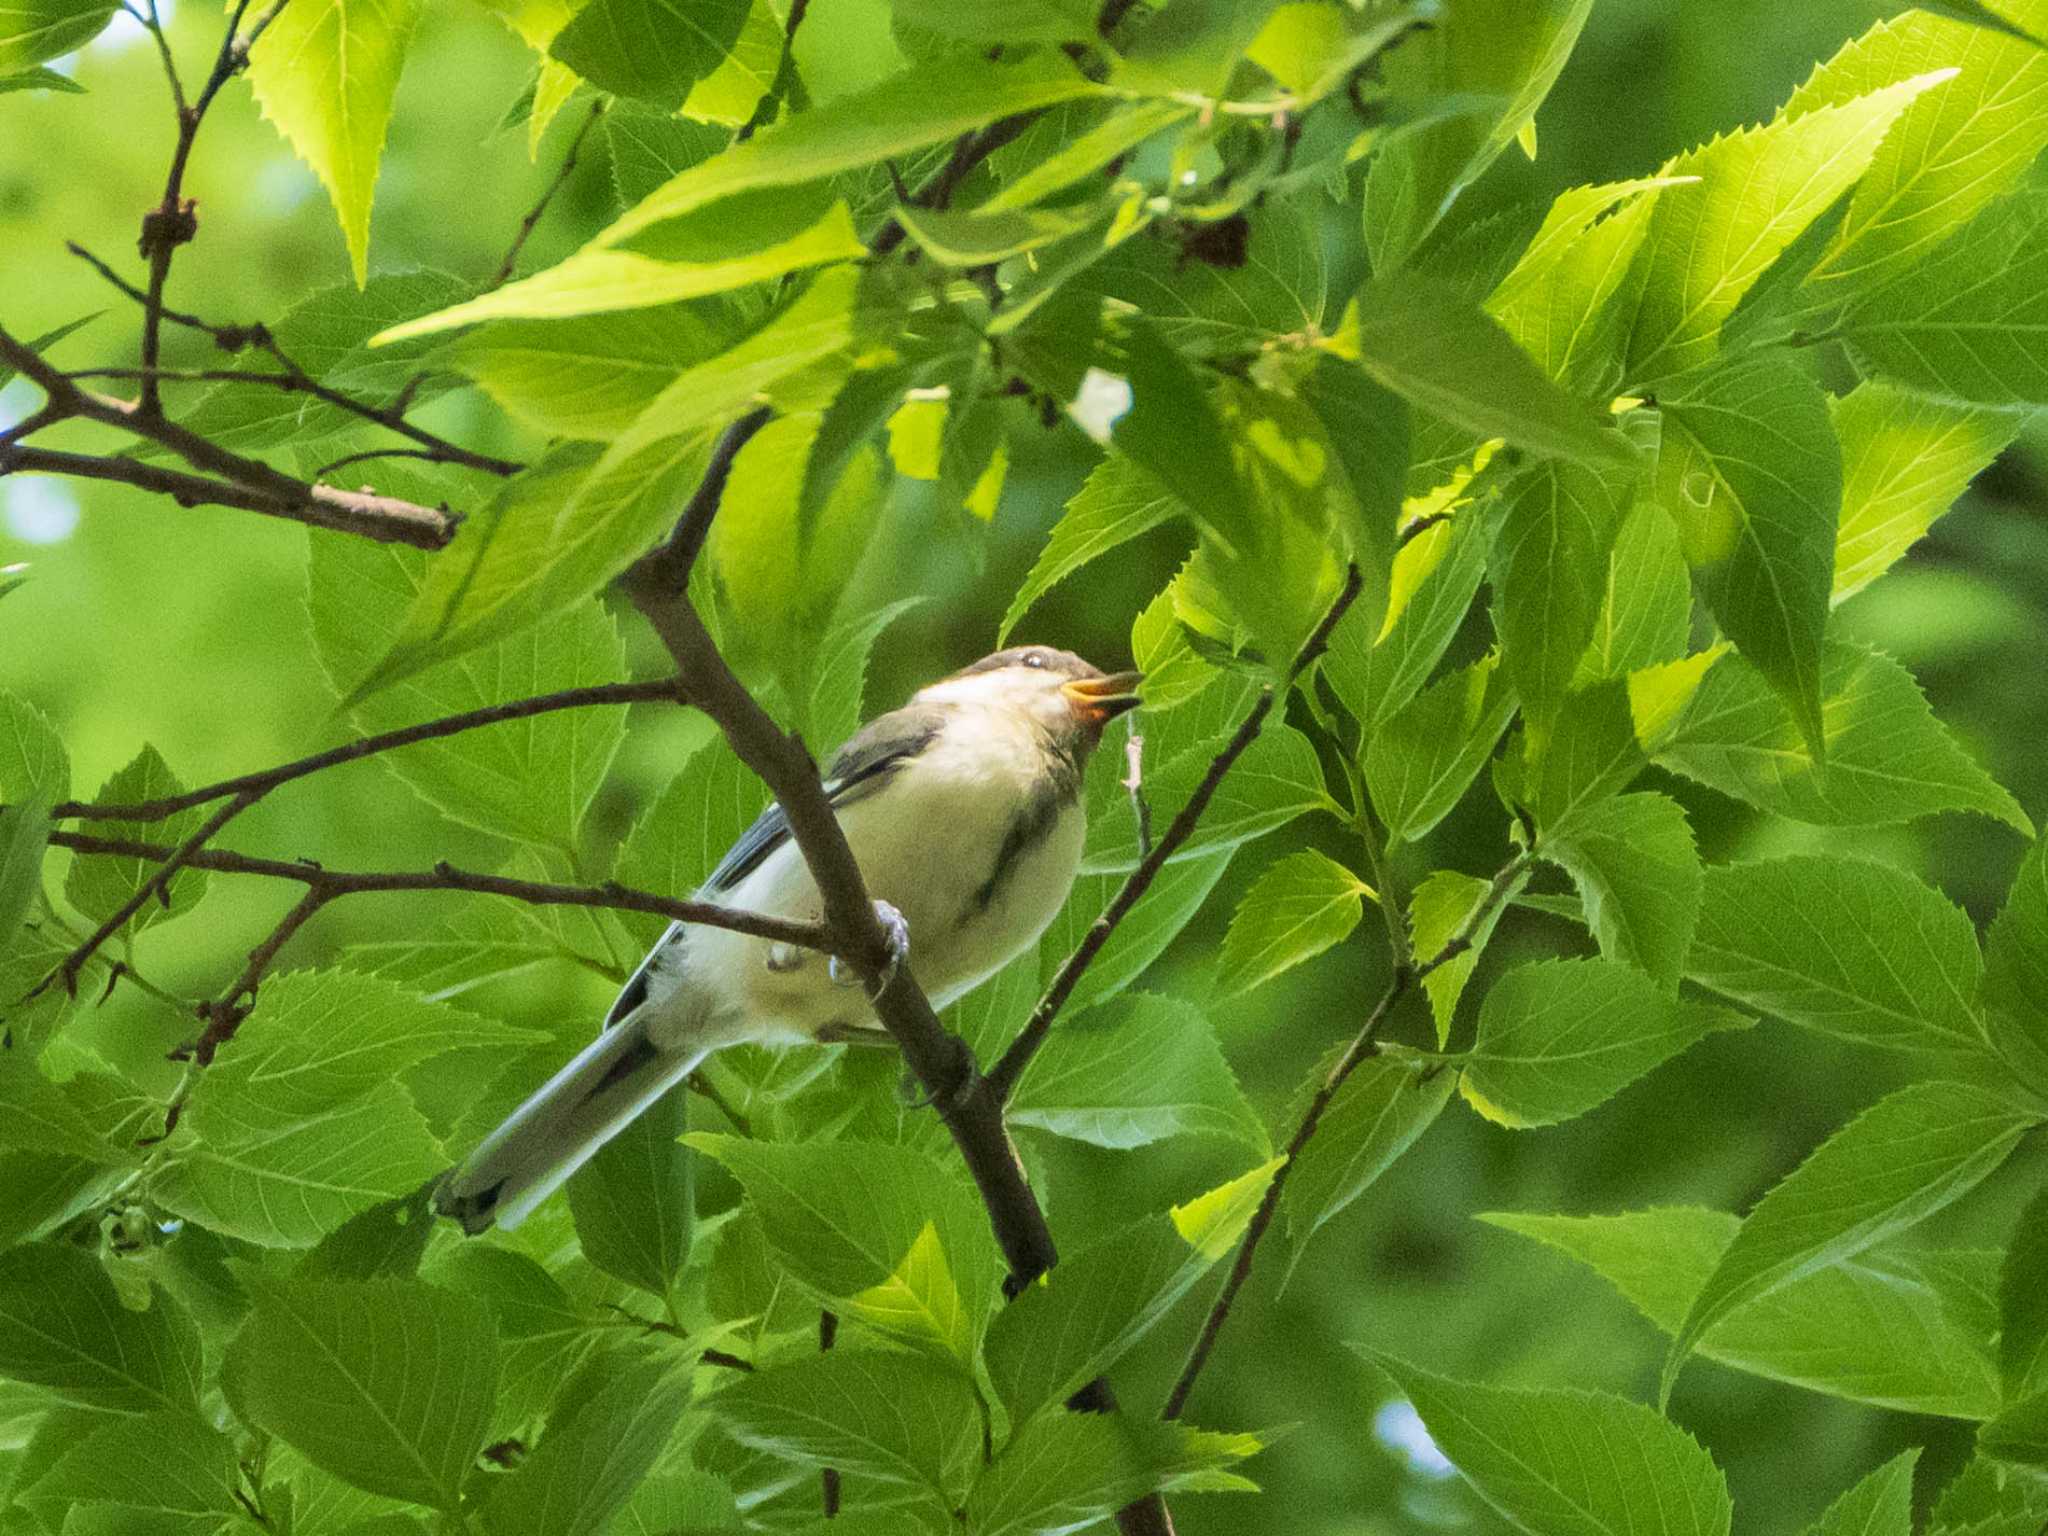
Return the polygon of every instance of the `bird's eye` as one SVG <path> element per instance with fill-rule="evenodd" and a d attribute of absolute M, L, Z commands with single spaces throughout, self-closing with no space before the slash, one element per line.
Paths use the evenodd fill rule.
<path fill-rule="evenodd" d="M 1046 664 L 1046 658 L 1042 653 L 1034 652 L 1027 652 L 1023 659 L 1023 664 L 1028 667 L 1038 669 L 1044 668 Z"/>

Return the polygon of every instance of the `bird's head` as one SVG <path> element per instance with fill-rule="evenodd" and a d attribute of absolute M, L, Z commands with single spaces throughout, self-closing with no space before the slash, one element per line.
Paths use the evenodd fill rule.
<path fill-rule="evenodd" d="M 1136 672 L 1106 673 L 1072 652 L 1035 645 L 999 650 L 923 691 L 920 698 L 944 705 L 997 709 L 1025 715 L 1054 738 L 1080 737 L 1091 747 L 1106 724 L 1139 704 L 1136 688 L 1143 676 Z"/>

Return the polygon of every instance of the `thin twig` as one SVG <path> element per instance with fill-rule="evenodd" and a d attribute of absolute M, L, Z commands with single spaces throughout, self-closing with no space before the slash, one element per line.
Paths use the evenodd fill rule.
<path fill-rule="evenodd" d="M 264 794 L 282 784 L 333 767 L 427 740 L 439 739 L 483 727 L 569 709 L 679 699 L 678 684 L 674 678 L 655 681 L 590 685 L 493 705 L 370 736 L 280 765 L 158 799 L 128 804 L 61 802 L 51 813 L 57 819 L 145 822 L 161 820 L 187 809 L 233 795 Z"/>
<path fill-rule="evenodd" d="M 762 405 L 727 425 L 714 446 L 702 477 L 665 541 L 640 559 L 621 582 L 633 581 L 643 590 L 685 594 L 696 561 L 707 538 L 735 460 L 748 441 L 773 417 L 772 408 Z"/>
<path fill-rule="evenodd" d="M 768 90 L 757 103 L 748 120 L 736 133 L 734 142 L 746 142 L 761 128 L 774 120 L 784 102 L 798 85 L 794 47 L 798 30 L 807 16 L 810 0 L 792 0 L 784 28 L 784 36 L 776 73 Z"/>
<path fill-rule="evenodd" d="M 914 207 L 944 210 L 960 185 L 987 157 L 1017 138 L 1041 115 L 1043 108 L 1002 118 L 975 133 L 961 135 L 947 161 L 913 192 L 907 201 Z M 890 218 L 870 242 L 871 254 L 885 257 L 902 244 L 907 232 L 899 219 Z"/>
<path fill-rule="evenodd" d="M 561 165 L 538 200 L 523 217 L 512 242 L 497 270 L 480 291 L 488 293 L 504 285 L 514 273 L 519 255 L 556 196 L 569 179 L 575 168 L 585 139 L 605 113 L 607 102 L 602 96 L 594 102 L 571 142 Z"/>
<path fill-rule="evenodd" d="M 1283 681 L 1264 687 L 1235 733 L 1217 755 L 1181 811 L 1121 887 L 1058 972 L 1029 1019 L 986 1076 L 997 1101 L 1007 1103 L 1068 998 L 1115 931 L 1178 849 L 1189 839 L 1222 780 L 1259 733 L 1276 703 L 1324 652 L 1331 634 L 1362 590 L 1363 574 L 1355 564 L 1349 569 L 1344 586 L 1295 659 Z"/>
<path fill-rule="evenodd" d="M 1284 1156 L 1243 1235 L 1226 1281 L 1206 1316 L 1187 1361 L 1161 1412 L 1168 1421 L 1179 1418 L 1250 1274 L 1256 1252 L 1275 1215 L 1289 1175 L 1316 1132 L 1327 1109 L 1342 1086 L 1360 1064 L 1377 1053 L 1379 1031 L 1399 999 L 1444 964 L 1469 950 L 1481 928 L 1511 895 L 1527 871 L 1532 856 L 1524 852 L 1502 868 L 1457 931 L 1430 960 L 1416 967 L 1397 966 L 1386 988 L 1360 1030 L 1312 1098 L 1287 1145 Z"/>

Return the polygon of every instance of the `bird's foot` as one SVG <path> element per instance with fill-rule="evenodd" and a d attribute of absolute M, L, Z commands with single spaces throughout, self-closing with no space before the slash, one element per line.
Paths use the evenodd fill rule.
<path fill-rule="evenodd" d="M 889 958 L 870 996 L 879 996 L 894 978 L 897 971 L 908 956 L 910 948 L 909 926 L 903 914 L 889 902 L 875 899 L 873 906 L 875 916 L 884 933 L 889 951 Z M 860 981 L 859 973 L 835 954 L 828 961 L 828 973 L 834 985 L 851 987 Z"/>

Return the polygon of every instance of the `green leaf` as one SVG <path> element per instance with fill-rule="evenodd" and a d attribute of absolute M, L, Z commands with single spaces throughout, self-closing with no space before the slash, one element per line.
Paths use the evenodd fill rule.
<path fill-rule="evenodd" d="M 416 1274 L 433 1235 L 434 1222 L 429 1189 L 424 1186 L 410 1194 L 381 1203 L 349 1219 L 314 1246 L 300 1262 L 295 1273 L 307 1278 L 361 1280 L 384 1277 L 407 1278 Z"/>
<path fill-rule="evenodd" d="M 1217 988 L 1224 995 L 1247 991 L 1339 943 L 1357 926 L 1362 914 L 1360 898 L 1375 898 L 1374 892 L 1347 869 L 1316 850 L 1303 850 L 1272 863 L 1257 879 L 1241 901 L 1224 941 Z"/>
<path fill-rule="evenodd" d="M 47 75 L 58 84 L 55 88 L 83 94 L 84 88 L 52 71 L 38 69 L 27 72 L 26 76 L 0 77 L 0 95 L 11 89 L 42 88 L 41 82 L 32 78 Z M 105 311 L 95 311 L 44 333 L 28 342 L 28 347 L 39 354 L 44 353 L 62 339 L 98 318 Z M 0 389 L 12 382 L 17 375 L 17 370 L 0 363 Z M 31 85 L 9 85 L 8 80 L 30 79 Z M 24 568 L 10 565 L 9 570 Z"/>
<path fill-rule="evenodd" d="M 1574 397 L 1553 382 L 1495 319 L 1439 281 L 1418 273 L 1404 272 L 1373 280 L 1359 297 L 1356 339 L 1361 366 L 1382 385 L 1481 438 L 1500 437 L 1531 452 L 1593 466 L 1631 464 L 1634 450 L 1591 404 Z"/>
<path fill-rule="evenodd" d="M 89 1107 L 63 1085 L 48 1078 L 27 1051 L 17 1049 L 0 1053 L 0 1147 L 55 1154 L 98 1164 L 119 1165 L 134 1162 L 139 1154 L 111 1144 Z"/>
<path fill-rule="evenodd" d="M 1289 1252 L 1287 1274 L 1292 1275 L 1315 1232 L 1352 1203 L 1429 1129 L 1456 1087 L 1456 1073 L 1412 1057 L 1377 1054 L 1364 1059 L 1346 1079 L 1326 1108 L 1314 1137 L 1294 1156 L 1284 1204 Z M 1338 1047 L 1320 1061 L 1296 1091 L 1295 1101 L 1302 1106 L 1326 1081 L 1342 1052 Z"/>
<path fill-rule="evenodd" d="M 1557 200 L 1527 252 L 1487 300 L 1486 307 L 1548 375 L 1582 395 L 1613 391 L 1622 380 L 1622 355 L 1641 289 L 1644 268 L 1634 260 L 1650 230 L 1653 210 L 1664 185 L 1683 178 L 1656 178 L 1571 190 Z M 1624 198 L 1633 198 L 1611 215 L 1606 211 Z"/>
<path fill-rule="evenodd" d="M 995 43 L 1095 41 L 1097 16 L 1094 7 L 1079 0 L 1023 0 L 998 12 L 975 7 L 959 7 L 936 0 L 893 0 L 891 11 L 899 26 L 911 27 L 951 39 Z"/>
<path fill-rule="evenodd" d="M 1771 813 L 1824 826 L 1884 825 L 1945 811 L 1975 810 L 2031 835 L 2032 824 L 2013 797 L 1973 760 L 1932 712 L 1910 673 L 1888 657 L 1836 643 L 1823 652 L 1820 679 L 1826 746 L 1825 766 L 1816 766 L 1782 700 L 1752 665 L 1737 655 L 1724 656 L 1710 668 L 1655 757 L 1660 764 Z"/>
<path fill-rule="evenodd" d="M 742 1185 L 789 1277 L 829 1302 L 854 1298 L 889 1280 L 929 1224 L 935 1228 L 977 1338 L 998 1293 L 997 1259 L 982 1206 L 967 1181 L 914 1147 L 847 1140 L 777 1144 L 693 1132 L 687 1144 L 722 1163 Z"/>
<path fill-rule="evenodd" d="M 571 1376 L 601 1336 L 599 1323 L 580 1308 L 546 1270 L 525 1255 L 502 1248 L 468 1244 L 442 1250 L 428 1278 L 486 1303 L 495 1319 L 503 1365 L 497 1419 L 502 1424 L 538 1419 L 558 1385 Z"/>
<path fill-rule="evenodd" d="M 75 51 L 96 37 L 111 19 L 116 6 L 95 0 L 17 0 L 0 14 L 0 69 L 11 73 Z M 41 71 L 31 77 L 40 83 Z"/>
<path fill-rule="evenodd" d="M 264 1246 L 308 1247 L 358 1211 L 409 1192 L 444 1165 L 445 1155 L 401 1087 L 388 1081 L 370 1093 L 281 1125 L 277 1111 L 241 1092 L 198 1096 L 186 1118 L 199 1137 L 165 1164 L 149 1185 L 151 1196 L 164 1207 L 220 1233 Z"/>
<path fill-rule="evenodd" d="M 1296 728 L 1270 720 L 1217 786 L 1196 829 L 1169 862 L 1169 866 L 1260 837 L 1310 811 L 1332 807 L 1319 760 L 1309 739 Z M 1215 755 L 1214 745 L 1201 742 L 1175 755 L 1157 770 L 1148 770 L 1145 785 L 1154 818 L 1162 827 L 1186 804 L 1209 771 Z M 1129 871 L 1140 862 L 1133 819 L 1125 815 L 1091 818 L 1081 869 L 1088 873 Z"/>
<path fill-rule="evenodd" d="M 1869 365 L 1911 387 L 1959 401 L 1995 406 L 2048 403 L 2048 364 L 2042 342 L 2048 331 L 2048 196 L 2025 191 L 1989 206 L 1932 254 L 1849 307 L 1833 330 Z"/>
<path fill-rule="evenodd" d="M 387 979 L 433 1002 L 448 1001 L 490 981 L 530 969 L 545 962 L 574 956 L 549 938 L 545 928 L 529 922 L 523 912 L 512 903 L 478 903 L 457 911 L 414 938 L 349 945 L 342 953 L 342 961 L 350 970 Z"/>
<path fill-rule="evenodd" d="M 1699 924 L 1687 965 L 1689 977 L 1746 1006 L 1854 1042 L 1909 1050 L 1982 1052 L 1985 1032 L 1973 1006 L 1981 967 L 1970 918 L 1938 892 L 1902 870 L 1850 858 L 1804 855 L 1764 862 L 1716 866 L 1708 869 Z"/>
<path fill-rule="evenodd" d="M 0 958 L 5 958 L 15 946 L 37 897 L 43 893 L 42 865 L 51 825 L 48 804 L 33 799 L 0 809 Z M 85 861 L 75 860 L 74 868 Z"/>
<path fill-rule="evenodd" d="M 805 739 L 821 755 L 838 747 L 855 733 L 864 719 L 863 707 L 869 659 L 875 641 L 895 620 L 926 602 L 922 596 L 902 599 L 870 612 L 853 608 L 836 621 L 812 654 L 813 667 Z"/>
<path fill-rule="evenodd" d="M 1395 558 L 1386 618 L 1375 622 L 1355 606 L 1336 627 L 1321 670 L 1339 701 L 1360 725 L 1368 741 L 1421 690 L 1461 627 L 1485 573 L 1489 539 L 1483 520 L 1469 512 L 1409 539 Z"/>
<path fill-rule="evenodd" d="M 155 861 L 119 856 L 74 857 L 64 890 L 70 905 L 96 924 L 110 917 L 154 876 L 158 867 Z M 94 800 L 101 804 L 132 804 L 179 795 L 187 788 L 152 746 L 145 745 L 134 759 L 108 779 Z M 160 919 L 181 915 L 198 902 L 206 887 L 205 871 L 187 869 L 177 872 L 162 895 L 150 898 L 118 931 L 122 938 L 131 938 Z M 182 843 L 214 809 L 199 805 L 157 822 L 106 821 L 95 824 L 100 836 L 136 837 L 173 847 Z"/>
<path fill-rule="evenodd" d="M 1560 833 L 1541 841 L 1541 852 L 1568 872 L 1580 894 L 1587 922 L 1607 959 L 1639 967 L 1667 990 L 1675 990 L 1690 949 L 1701 906 L 1704 873 L 1691 828 L 1682 807 L 1661 793 L 1629 793 L 1587 808 Z"/>
<path fill-rule="evenodd" d="M 1216 1484 L 1203 1479 L 1227 1475 L 1221 1469 L 1261 1448 L 1253 1436 L 1216 1434 L 1117 1414 L 1041 1414 L 1010 1440 L 975 1482 L 963 1510 L 964 1526 L 982 1536 L 1031 1536 L 1050 1531 L 1078 1531 L 1155 1489 L 1172 1486 L 1174 1479 L 1185 1477 L 1208 1489 L 1250 1487 L 1239 1478 Z"/>
<path fill-rule="evenodd" d="M 1733 1509 L 1722 1473 L 1690 1435 L 1643 1405 L 1605 1394 L 1552 1390 L 1517 1390 L 1454 1381 L 1374 1351 L 1370 1357 L 1412 1402 L 1437 1445 L 1488 1503 L 1522 1527 L 1552 1536 L 1727 1536 Z"/>
<path fill-rule="evenodd" d="M 766 788 L 722 740 L 715 740 L 696 750 L 628 835 L 620 851 L 616 874 L 622 884 L 659 892 L 697 892 L 726 853 L 769 802 Z M 668 920 L 655 915 L 620 913 L 635 942 L 650 948 L 668 928 Z"/>
<path fill-rule="evenodd" d="M 1959 1284 L 1954 1259 L 1976 1274 L 1988 1274 L 1995 1256 L 1981 1253 L 1874 1255 L 1836 1262 L 1732 1311 L 1703 1336 L 1701 1354 L 1745 1372 L 1896 1411 L 1981 1419 L 1996 1413 L 1999 1401 L 1987 1324 L 1979 1328 L 1969 1282 Z M 1550 1246 L 1592 1269 L 1616 1287 L 1645 1318 L 1667 1334 L 1675 1331 L 1741 1225 L 1725 1212 L 1681 1207 L 1584 1217 L 1488 1212 L 1479 1219 Z"/>
<path fill-rule="evenodd" d="M 1276 0 L 1179 0 L 1167 23 L 1143 27 L 1123 49 L 1111 76 L 1114 84 L 1127 91 L 1165 96 L 1183 92 L 1212 97 L 1225 93 L 1232 70 L 1275 9 Z"/>
<path fill-rule="evenodd" d="M 2048 1193 L 2038 1192 L 2022 1210 L 1999 1269 L 1999 1358 L 2005 1399 L 2013 1402 L 2048 1389 L 2048 1284 Z"/>
<path fill-rule="evenodd" d="M 1627 378 L 1632 386 L 1657 384 L 1712 360 L 1721 327 L 1756 280 L 1808 225 L 1859 180 L 1891 127 L 1919 94 L 1952 77 L 1952 71 L 1937 71 L 1874 90 L 1853 100 L 1792 116 L 1789 110 L 1765 126 L 1728 135 L 1670 161 L 1662 174 L 1699 176 L 1702 184 L 1683 195 L 1659 200 L 1644 247 L 1645 288 L 1628 349 Z"/>
<path fill-rule="evenodd" d="M 1457 198 L 1528 127 L 1571 52 L 1591 10 L 1590 0 L 1468 0 L 1444 13 L 1432 35 L 1410 42 L 1390 55 L 1386 65 L 1389 87 L 1418 94 L 1470 96 L 1482 103 L 1475 110 L 1424 123 L 1388 144 L 1371 166 L 1364 195 L 1365 235 L 1374 270 L 1390 271 L 1411 257 Z"/>
<path fill-rule="evenodd" d="M 567 1196 L 584 1256 L 598 1269 L 658 1297 L 666 1299 L 687 1258 L 691 1244 L 695 1199 L 694 1160 L 678 1142 L 687 1127 L 687 1086 L 679 1083 L 607 1142 L 567 1182 Z"/>
<path fill-rule="evenodd" d="M 1413 951 L 1423 962 L 1437 957 L 1461 929 L 1490 889 L 1490 881 L 1448 870 L 1440 870 L 1418 883 L 1411 897 L 1408 921 Z M 1506 904 L 1497 904 L 1471 937 L 1467 948 L 1436 966 L 1422 982 L 1431 1004 L 1439 1049 L 1447 1045 L 1457 1003 Z"/>
<path fill-rule="evenodd" d="M 692 1358 L 659 1342 L 637 1343 L 592 1361 L 600 1378 L 584 1396 L 578 1390 L 588 1384 L 573 1375 L 560 1396 L 571 1399 L 564 1411 L 551 1414 L 539 1445 L 508 1476 L 492 1480 L 483 1507 L 483 1527 L 489 1536 L 598 1536 L 665 1452 L 690 1397 Z"/>
<path fill-rule="evenodd" d="M 1089 205 L 1070 209 L 1013 209 L 968 212 L 929 210 L 904 202 L 895 215 L 918 246 L 939 266 L 972 267 L 996 263 L 1077 234 L 1095 221 L 1099 210 Z"/>
<path fill-rule="evenodd" d="M 57 1402 L 79 1408 L 132 1414 L 196 1410 L 201 1390 L 201 1348 L 198 1330 L 181 1306 L 160 1290 L 152 1290 L 147 1311 L 125 1307 L 101 1263 L 79 1248 L 37 1243 L 0 1253 L 0 1376 L 42 1388 Z"/>
<path fill-rule="evenodd" d="M 1099 464 L 1066 508 L 1022 586 L 1012 600 L 998 629 L 997 644 L 1004 644 L 1019 621 L 1039 597 L 1082 566 L 1179 514 L 1179 503 L 1160 481 L 1134 460 L 1113 456 Z"/>
<path fill-rule="evenodd" d="M 372 196 L 405 54 L 421 11 L 419 0 L 312 0 L 279 13 L 249 52 L 251 87 L 263 111 L 324 184 L 340 220 L 358 287 L 367 280 L 369 227 Z"/>
<path fill-rule="evenodd" d="M 1068 1007 L 1076 1012 L 1108 1000 L 1137 980 L 1192 920 L 1224 872 L 1236 850 L 1227 845 L 1193 860 L 1167 863 L 1141 900 L 1098 952 L 1069 999 Z M 1048 984 L 1124 884 L 1123 874 L 1080 875 L 1064 908 L 1040 939 L 1039 949 L 1044 979 Z"/>
<path fill-rule="evenodd" d="M 981 1421 L 972 1385 L 959 1369 L 917 1355 L 866 1353 L 847 1347 L 751 1373 L 719 1393 L 715 1401 L 720 1423 L 740 1444 L 806 1465 L 837 1467 L 847 1474 L 929 1489 L 951 1502 L 962 1489 L 979 1448 Z"/>
<path fill-rule="evenodd" d="M 0 692 L 0 795 L 9 805 L 36 798 L 52 806 L 69 798 L 70 774 L 68 757 L 60 737 L 48 719 L 37 707 L 12 693 Z"/>
<path fill-rule="evenodd" d="M 2006 902 L 1987 934 L 1981 1001 L 1987 1006 L 2005 1012 L 2036 1041 L 2048 1041 L 2048 842 L 2037 842 L 2022 860 Z"/>
<path fill-rule="evenodd" d="M 548 50 L 551 57 L 600 89 L 672 110 L 680 107 L 693 86 L 730 58 L 749 10 L 748 0 L 697 0 L 685 6 L 672 0 L 592 0 L 555 36 Z"/>
<path fill-rule="evenodd" d="M 1533 721 L 1548 722 L 1572 685 L 1587 647 L 1593 641 L 1605 594 L 1609 561 L 1626 512 L 1632 475 L 1599 473 L 1569 462 L 1553 461 L 1535 466 L 1511 485 L 1494 553 L 1497 615 L 1504 671 Z"/>
<path fill-rule="evenodd" d="M 1238 1243 L 1278 1166 L 1271 1162 L 1167 1214 L 1148 1217 L 1063 1261 L 997 1315 L 990 1327 L 986 1348 L 988 1374 L 1014 1425 L 1021 1426 L 1099 1376 L 1158 1323 L 1207 1271 Z"/>
<path fill-rule="evenodd" d="M 1883 380 L 1867 380 L 1846 396 L 1829 398 L 1843 459 L 1844 481 L 1832 600 L 1838 606 L 1889 570 L 1927 531 L 1986 466 L 2013 440 L 2021 421 L 2015 414 L 1953 405 L 1905 391 Z"/>
<path fill-rule="evenodd" d="M 1766 356 L 1699 374 L 1662 397 L 1664 433 L 1656 477 L 1658 501 L 1677 521 L 1686 557 L 1723 632 L 1786 699 L 1810 747 L 1820 756 L 1824 729 L 1819 700 L 1820 650 L 1828 612 L 1842 483 L 1840 456 L 1823 394 L 1791 361 Z"/>
<path fill-rule="evenodd" d="M 733 340 L 738 318 L 719 300 L 645 307 L 617 313 L 586 314 L 567 319 L 500 319 L 455 340 L 441 356 L 446 363 L 476 381 L 513 416 L 538 431 L 555 436 L 607 441 L 621 433 L 692 361 L 714 353 Z"/>
<path fill-rule="evenodd" d="M 209 1532 L 245 1512 L 236 1495 L 241 1487 L 234 1442 L 190 1409 L 164 1410 L 103 1421 L 73 1445 L 58 1463 L 20 1492 L 21 1503 L 53 1506 L 59 1520 L 70 1507 L 116 1506 L 135 1531 Z"/>
<path fill-rule="evenodd" d="M 1914 1083 L 1885 1098 L 1844 1127 L 1758 1203 L 1684 1316 L 1666 1359 L 1661 1390 L 1666 1397 L 1686 1358 L 1709 1328 L 1737 1308 L 1841 1259 L 1852 1257 L 1937 1212 L 1995 1171 L 2038 1117 L 1999 1095 L 1961 1083 Z"/>
<path fill-rule="evenodd" d="M 230 1346 L 224 1368 L 238 1414 L 292 1446 L 315 1465 L 362 1489 L 447 1510 L 458 1508 L 462 1483 L 485 1440 L 499 1376 L 497 1337 L 489 1313 L 480 1302 L 417 1281 L 385 1280 L 354 1282 L 268 1278 L 247 1267 L 240 1272 L 255 1302 L 249 1318 Z"/>
<path fill-rule="evenodd" d="M 1461 1093 L 1480 1113 L 1499 1124 L 1518 1129 L 1559 1123 L 1587 1112 L 1711 1032 L 1748 1026 L 1752 1021 L 1725 1010 L 1667 996 L 1649 976 L 1627 965 L 1604 959 L 1562 959 L 1522 965 L 1505 972 L 1488 991 L 1481 1007 L 1475 1046 L 1462 1059 Z"/>
<path fill-rule="evenodd" d="M 1686 654 L 1691 624 L 1691 588 L 1674 520 L 1651 502 L 1638 502 L 1624 518 L 1606 562 L 1600 607 L 1591 642 L 1574 680 L 1576 687 L 1624 676 L 1646 667 L 1679 660 Z"/>
<path fill-rule="evenodd" d="M 1493 657 L 1439 680 L 1385 722 L 1368 740 L 1364 766 L 1369 793 L 1392 841 L 1419 839 L 1451 811 L 1489 758 L 1517 709 L 1517 695 Z"/>
<path fill-rule="evenodd" d="M 1968 24 L 1967 16 L 1992 17 L 1986 6 L 1949 2 L 1920 6 L 1920 11 L 1942 11 L 1964 23 L 1913 13 L 1882 20 L 1820 67 L 1784 108 L 1787 116 L 1847 100 L 1876 86 L 1952 67 L 1957 78 L 1912 103 L 1887 134 L 1854 192 L 1838 229 L 1806 278 L 1806 292 L 1826 304 L 1900 274 L 2017 180 L 2048 143 L 2048 58 L 2005 23 L 2006 37 Z"/>
<path fill-rule="evenodd" d="M 1239 1089 L 1204 1016 L 1192 1006 L 1164 996 L 1137 993 L 1073 1018 L 1048 1040 L 1008 1106 L 1007 1121 L 1110 1148 L 1128 1149 L 1180 1134 L 1223 1135 L 1264 1151 L 1264 1128 Z"/>
<path fill-rule="evenodd" d="M 48 91 L 65 94 L 86 94 L 86 88 L 68 77 L 52 69 L 37 66 L 0 75 L 0 94 L 21 91 Z M 12 378 L 12 370 L 0 368 L 0 385 Z M 110 19 L 110 11 L 101 21 Z M 39 43 L 47 43 L 46 39 L 39 39 Z"/>

